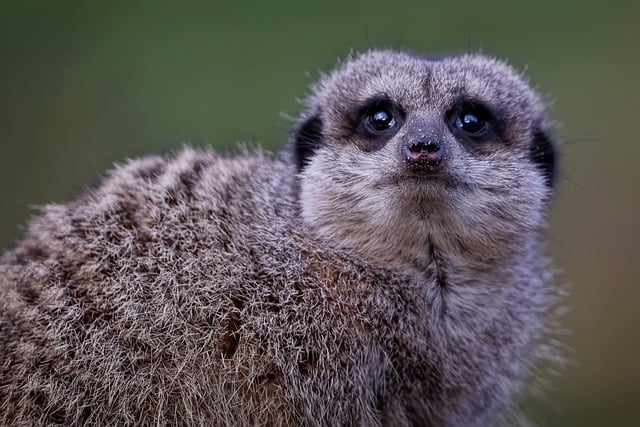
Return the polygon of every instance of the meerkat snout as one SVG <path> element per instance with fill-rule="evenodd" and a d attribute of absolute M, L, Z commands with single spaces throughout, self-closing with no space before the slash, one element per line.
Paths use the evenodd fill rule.
<path fill-rule="evenodd" d="M 445 158 L 448 133 L 446 123 L 440 115 L 430 111 L 423 111 L 419 110 L 411 113 L 404 112 L 401 126 L 396 136 L 389 142 L 399 147 L 400 158 L 410 171 L 418 173 L 422 172 L 435 173 L 440 170 L 439 166 L 441 162 Z"/>
<path fill-rule="evenodd" d="M 434 166 L 438 165 L 444 156 L 445 146 L 435 138 L 421 138 L 411 141 L 405 142 L 402 147 L 405 160 L 411 164 L 424 164 L 430 166 Z"/>
<path fill-rule="evenodd" d="M 410 117 L 406 122 L 400 136 L 401 155 L 404 162 L 413 170 L 424 170 L 430 172 L 436 172 L 441 168 L 437 168 L 444 158 L 447 151 L 448 140 L 446 142 L 448 131 L 442 119 L 437 115 L 417 112 L 414 117 Z"/>

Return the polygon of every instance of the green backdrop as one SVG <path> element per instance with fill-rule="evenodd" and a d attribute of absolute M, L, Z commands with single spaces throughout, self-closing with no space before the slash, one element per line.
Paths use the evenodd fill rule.
<path fill-rule="evenodd" d="M 320 70 L 326 70 L 351 51 L 377 46 L 403 48 L 433 54 L 479 51 L 503 57 L 529 74 L 534 85 L 547 95 L 562 144 L 562 180 L 553 208 L 550 251 L 564 272 L 560 280 L 570 285 L 569 312 L 562 323 L 568 332 L 559 337 L 573 348 L 572 363 L 551 380 L 544 400 L 526 400 L 527 411 L 544 426 L 640 426 L 640 144 L 637 137 L 640 126 L 640 3 L 607 2 L 505 1 L 406 2 L 402 1 L 248 2 L 182 2 L 136 1 L 122 2 L 0 1 L 0 248 L 9 248 L 21 233 L 34 205 L 69 199 L 96 180 L 112 162 L 147 152 L 165 152 L 187 141 L 231 150 L 237 141 L 258 142 L 275 151 L 282 146 L 301 97 Z"/>

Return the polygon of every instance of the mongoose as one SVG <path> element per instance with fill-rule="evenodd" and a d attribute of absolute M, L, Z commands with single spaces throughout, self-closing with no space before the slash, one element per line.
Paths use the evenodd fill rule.
<path fill-rule="evenodd" d="M 555 148 L 543 102 L 518 73 L 499 60 L 470 54 L 432 60 L 415 54 L 382 50 L 352 56 L 313 86 L 286 149 L 275 155 L 256 149 L 241 149 L 235 156 L 186 147 L 166 157 L 148 156 L 114 167 L 99 185 L 69 203 L 47 205 L 31 222 L 23 239 L 0 259 L 0 425 L 240 425 L 483 426 L 496 424 L 516 412 L 515 400 L 529 380 L 532 365 L 547 353 L 547 314 L 555 294 L 548 261 L 543 254 L 546 217 L 556 175 Z"/>

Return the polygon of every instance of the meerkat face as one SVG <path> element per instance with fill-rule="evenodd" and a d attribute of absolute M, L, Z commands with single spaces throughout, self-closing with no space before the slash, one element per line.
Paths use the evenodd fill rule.
<path fill-rule="evenodd" d="M 428 242 L 437 241 L 463 251 L 473 247 L 481 251 L 501 247 L 515 235 L 541 228 L 555 176 L 554 146 L 550 138 L 543 105 L 539 98 L 513 70 L 502 62 L 479 55 L 467 55 L 434 61 L 403 53 L 376 50 L 347 61 L 315 86 L 294 137 L 294 159 L 299 172 L 301 213 L 305 222 L 324 237 L 382 260 L 397 260 L 411 255 L 412 248 L 419 252 Z"/>

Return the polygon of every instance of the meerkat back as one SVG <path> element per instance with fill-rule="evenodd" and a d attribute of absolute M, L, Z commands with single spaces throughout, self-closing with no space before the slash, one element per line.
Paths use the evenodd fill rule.
<path fill-rule="evenodd" d="M 517 419 L 516 403 L 536 361 L 548 356 L 549 310 L 555 299 L 543 238 L 548 205 L 554 186 L 555 151 L 542 102 L 517 73 L 502 62 L 474 54 L 432 61 L 412 54 L 374 50 L 345 61 L 313 87 L 287 148 L 279 157 L 255 149 L 227 157 L 208 150 L 185 148 L 167 157 L 150 156 L 130 161 L 111 170 L 100 185 L 67 204 L 48 205 L 31 222 L 23 239 L 0 259 L 0 423 L 4 425 L 484 425 Z"/>

